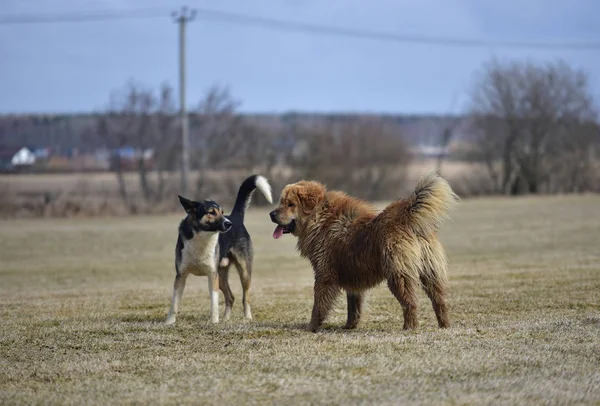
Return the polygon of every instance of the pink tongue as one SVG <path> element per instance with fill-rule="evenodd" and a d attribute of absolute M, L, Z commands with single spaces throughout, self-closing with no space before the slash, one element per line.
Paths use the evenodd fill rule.
<path fill-rule="evenodd" d="M 280 225 L 278 225 L 274 231 L 273 236 L 274 239 L 278 239 L 282 237 L 283 235 L 284 228 Z"/>

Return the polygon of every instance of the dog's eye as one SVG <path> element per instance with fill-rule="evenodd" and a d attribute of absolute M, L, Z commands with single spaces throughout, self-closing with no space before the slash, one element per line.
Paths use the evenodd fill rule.
<path fill-rule="evenodd" d="M 291 208 L 292 207 L 294 207 L 294 204 L 290 202 L 290 204 L 289 202 L 287 206 Z"/>

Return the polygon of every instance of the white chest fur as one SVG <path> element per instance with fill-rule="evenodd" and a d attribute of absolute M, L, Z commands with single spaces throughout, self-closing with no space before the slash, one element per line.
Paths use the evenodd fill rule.
<path fill-rule="evenodd" d="M 181 271 L 185 273 L 191 273 L 198 276 L 204 276 L 208 275 L 215 270 L 215 250 L 219 234 L 215 232 L 199 232 L 190 240 L 184 241 L 182 256 L 180 267 Z"/>

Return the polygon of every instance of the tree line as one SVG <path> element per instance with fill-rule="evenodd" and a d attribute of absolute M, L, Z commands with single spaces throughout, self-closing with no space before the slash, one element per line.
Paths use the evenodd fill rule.
<path fill-rule="evenodd" d="M 439 146 L 446 147 L 459 140 L 463 147 L 461 155 L 453 158 L 476 163 L 485 170 L 462 175 L 463 185 L 456 185 L 462 194 L 500 194 L 573 193 L 600 190 L 600 127 L 587 73 L 561 61 L 539 64 L 527 61 L 507 61 L 491 60 L 475 76 L 468 93 L 468 105 L 462 117 L 451 120 L 439 135 Z M 213 197 L 226 203 L 234 198 L 240 180 L 249 172 L 259 172 L 269 177 L 277 190 L 288 182 L 304 178 L 316 179 L 359 197 L 372 200 L 386 200 L 399 197 L 401 190 L 406 190 L 405 180 L 411 157 L 410 143 L 393 120 L 382 116 L 356 115 L 346 119 L 301 120 L 298 115 L 287 114 L 277 124 L 267 125 L 239 112 L 240 103 L 227 88 L 212 86 L 190 111 L 190 156 L 194 177 L 193 198 Z M 118 154 L 112 158 L 120 198 L 129 211 L 134 213 L 172 198 L 179 190 L 178 174 L 181 152 L 179 120 L 173 87 L 165 83 L 156 88 L 130 80 L 124 86 L 111 92 L 105 112 L 86 120 L 86 146 L 104 147 L 112 151 L 127 146 L 140 151 L 153 150 L 152 163 L 143 152 L 135 156 L 136 188 L 125 180 L 123 158 Z M 11 131 L 11 121 L 4 117 L 0 121 L 0 139 Z M 442 170 L 443 159 L 453 159 L 440 155 L 435 166 Z M 56 137 L 68 137 L 56 130 Z M 63 144 L 74 140 L 60 139 Z M 55 124 L 66 128 L 60 121 Z"/>

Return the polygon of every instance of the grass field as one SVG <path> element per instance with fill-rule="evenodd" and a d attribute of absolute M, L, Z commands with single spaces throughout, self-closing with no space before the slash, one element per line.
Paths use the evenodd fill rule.
<path fill-rule="evenodd" d="M 0 222 L 0 295 L 2 327 L 0 333 L 0 404 L 8 404 L 398 404 L 600 404 L 600 196 L 569 196 L 527 198 L 465 200 L 440 234 L 450 256 L 450 313 L 453 326 L 447 330 L 438 330 L 430 303 L 422 293 L 419 330 L 408 332 L 402 330 L 402 312 L 397 302 L 383 286 L 370 292 L 367 313 L 357 331 L 340 330 L 345 320 L 345 303 L 341 300 L 321 334 L 305 332 L 312 305 L 312 272 L 308 263 L 296 255 L 292 236 L 274 241 L 266 210 L 251 211 L 246 221 L 255 242 L 256 257 L 252 291 L 254 322 L 242 321 L 240 284 L 235 273 L 231 275 L 236 300 L 232 321 L 217 325 L 208 324 L 207 278 L 189 277 L 177 324 L 168 328 L 163 324 L 169 305 L 173 279 L 174 246 L 178 216 L 77 220 L 16 220 Z"/>
<path fill-rule="evenodd" d="M 24 193 L 28 195 L 34 195 L 50 191 L 56 193 L 70 193 L 79 196 L 118 196 L 118 185 L 114 172 L 100 172 L 99 173 L 31 174 L 0 174 L 0 192 L 19 193 Z M 485 168 L 466 162 L 449 161 L 444 163 L 444 176 L 450 180 L 461 180 L 462 176 L 477 170 L 485 171 Z M 416 159 L 408 165 L 408 172 L 409 184 L 416 182 L 425 171 L 435 168 L 436 163 L 435 159 Z M 140 194 L 138 173 L 128 172 L 123 175 L 128 191 L 135 194 Z M 205 176 L 213 177 L 234 176 L 236 183 L 238 178 L 242 179 L 247 175 L 246 171 L 225 171 L 202 171 Z M 179 186 L 180 178 L 179 172 L 165 174 L 168 183 Z M 194 171 L 189 175 L 192 180 L 196 179 L 199 173 Z M 156 179 L 156 173 L 150 172 L 149 179 L 153 181 Z M 290 169 L 283 167 L 278 169 L 284 173 Z"/>

